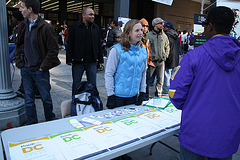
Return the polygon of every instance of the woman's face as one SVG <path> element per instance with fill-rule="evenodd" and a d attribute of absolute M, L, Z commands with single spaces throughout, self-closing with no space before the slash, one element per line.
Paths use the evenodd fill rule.
<path fill-rule="evenodd" d="M 132 31 L 131 30 L 129 34 L 131 43 L 134 44 L 139 43 L 137 42 L 141 41 L 143 35 L 143 31 L 142 26 L 140 23 L 138 23 L 134 25 Z"/>

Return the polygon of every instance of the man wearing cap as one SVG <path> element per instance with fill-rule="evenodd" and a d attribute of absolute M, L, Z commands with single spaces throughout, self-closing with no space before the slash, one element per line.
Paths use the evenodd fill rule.
<path fill-rule="evenodd" d="M 122 33 L 123 31 L 123 27 L 122 27 L 124 23 L 122 21 L 118 21 L 119 31 L 120 29 Z"/>
<path fill-rule="evenodd" d="M 170 86 L 170 79 L 174 72 L 175 72 L 176 68 L 177 67 L 179 63 L 180 45 L 178 37 L 178 33 L 174 30 L 173 23 L 171 22 L 166 22 L 164 25 L 164 29 L 163 29 L 168 38 L 170 47 L 170 52 L 168 57 L 166 61 L 165 62 L 165 66 L 164 81 L 163 90 L 163 94 L 167 94 Z"/>
<path fill-rule="evenodd" d="M 150 76 L 150 78 L 155 70 L 156 70 L 156 75 L 157 79 L 156 86 L 155 96 L 160 97 L 162 96 L 162 91 L 164 79 L 165 62 L 169 54 L 170 49 L 169 45 L 169 41 L 166 34 L 163 31 L 163 23 L 164 21 L 160 18 L 154 18 L 152 22 L 152 26 L 154 27 L 152 31 L 148 33 L 148 37 L 150 41 L 150 50 L 153 64 L 155 65 L 155 68 L 151 66 L 149 67 Z M 147 82 L 148 84 L 150 79 L 148 77 Z"/>

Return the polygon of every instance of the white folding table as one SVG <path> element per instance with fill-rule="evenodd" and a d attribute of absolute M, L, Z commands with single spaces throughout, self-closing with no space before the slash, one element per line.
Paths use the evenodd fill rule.
<path fill-rule="evenodd" d="M 74 128 L 67 120 L 75 118 L 80 121 L 83 117 L 86 117 L 91 118 L 90 116 L 93 114 L 97 115 L 105 113 L 111 111 L 109 110 L 104 110 L 98 112 L 72 117 L 46 122 L 36 124 L 27 126 L 24 126 L 7 130 L 2 132 L 1 135 L 2 140 L 5 153 L 7 160 L 10 160 L 9 145 L 8 147 L 9 142 L 22 142 L 42 137 L 49 136 L 66 132 L 73 130 L 74 130 Z M 133 142 L 109 151 L 107 152 L 101 153 L 92 157 L 88 158 L 90 160 L 102 159 L 106 160 L 107 159 L 111 159 L 119 156 L 133 151 L 141 148 L 158 141 L 172 135 L 176 134 L 178 131 L 180 126 L 178 124 L 177 126 L 170 128 L 141 140 Z M 144 112 L 144 108 L 147 108 L 143 106 L 128 105 L 130 106 L 125 106 L 120 108 L 128 108 L 132 107 L 140 109 L 139 110 L 137 114 L 137 112 L 123 116 L 115 116 L 111 118 L 97 119 L 106 122 L 125 117 L 138 114 Z M 83 123 L 86 127 L 92 125 L 87 123 Z M 2 150 L 0 156 L 2 156 Z"/>

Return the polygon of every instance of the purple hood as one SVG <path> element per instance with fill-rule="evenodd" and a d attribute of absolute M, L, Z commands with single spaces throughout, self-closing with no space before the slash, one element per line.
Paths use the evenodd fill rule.
<path fill-rule="evenodd" d="M 233 70 L 233 69 L 239 61 L 240 57 L 240 54 L 236 54 L 239 52 L 240 52 L 240 44 L 237 39 L 234 38 L 229 36 L 216 36 L 218 37 L 214 37 L 208 40 L 208 43 L 203 44 L 203 46 L 216 63 L 225 71 L 229 71 Z M 211 46 L 215 46 L 216 47 L 211 47 Z"/>

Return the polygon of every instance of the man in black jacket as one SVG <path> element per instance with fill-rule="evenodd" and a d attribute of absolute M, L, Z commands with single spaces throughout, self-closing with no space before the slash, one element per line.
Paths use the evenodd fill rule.
<path fill-rule="evenodd" d="M 120 29 L 118 27 L 118 22 L 116 21 L 112 21 L 110 25 L 112 29 L 109 31 L 107 39 L 107 44 L 106 44 L 108 48 L 110 48 L 115 44 L 116 44 L 120 41 L 120 37 L 122 33 Z"/>
<path fill-rule="evenodd" d="M 165 71 L 164 76 L 163 93 L 161 94 L 168 94 L 168 92 L 170 85 L 170 79 L 174 73 L 179 63 L 180 45 L 179 41 L 178 34 L 174 29 L 173 24 L 172 22 L 166 22 L 164 25 L 164 31 L 168 38 L 170 46 L 170 52 L 168 57 L 166 61 L 165 62 Z"/>
<path fill-rule="evenodd" d="M 90 8 L 84 8 L 82 12 L 82 20 L 74 22 L 70 28 L 69 30 L 68 41 L 68 45 L 66 55 L 66 62 L 67 64 L 72 66 L 72 73 L 73 81 L 72 90 L 72 94 L 74 94 L 76 89 L 77 85 L 81 82 L 84 71 L 86 71 L 87 79 L 87 80 L 92 82 L 95 86 L 96 84 L 96 80 L 97 64 L 102 64 L 103 62 L 103 56 L 101 50 L 100 35 L 98 26 L 94 23 L 94 11 Z"/>

